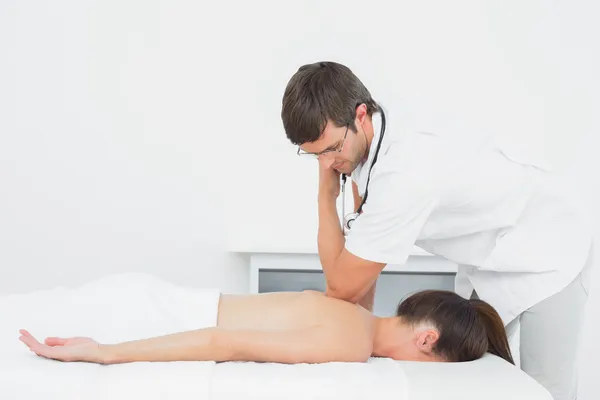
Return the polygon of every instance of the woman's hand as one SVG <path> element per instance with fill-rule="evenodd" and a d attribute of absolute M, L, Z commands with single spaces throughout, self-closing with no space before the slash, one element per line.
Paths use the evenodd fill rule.
<path fill-rule="evenodd" d="M 27 330 L 21 329 L 19 340 L 29 347 L 29 349 L 39 356 L 51 359 L 68 362 L 88 362 L 104 364 L 105 362 L 99 343 L 90 338 L 84 337 L 63 338 L 53 337 L 46 338 L 44 344 L 35 339 Z"/>

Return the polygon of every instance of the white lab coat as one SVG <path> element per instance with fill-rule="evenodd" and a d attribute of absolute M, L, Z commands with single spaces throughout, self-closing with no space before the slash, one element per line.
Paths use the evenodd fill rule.
<path fill-rule="evenodd" d="M 493 140 L 412 131 L 401 134 L 392 131 L 390 123 L 369 183 L 369 195 L 362 214 L 354 223 L 346 239 L 346 250 L 364 259 L 391 264 L 405 263 L 414 244 L 431 253 L 442 256 L 459 265 L 456 289 L 462 296 L 469 297 L 474 288 L 482 299 L 494 306 L 506 324 L 528 308 L 566 287 L 584 266 L 592 240 L 592 229 L 582 207 L 576 203 L 567 184 L 556 175 L 533 164 L 518 160 Z M 379 137 L 379 120 L 374 118 L 374 137 L 368 159 L 354 171 L 351 177 L 358 184 L 359 194 L 364 195 L 368 172 Z"/>

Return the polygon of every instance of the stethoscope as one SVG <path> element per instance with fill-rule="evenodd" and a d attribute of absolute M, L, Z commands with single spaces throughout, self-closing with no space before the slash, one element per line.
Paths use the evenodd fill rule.
<path fill-rule="evenodd" d="M 385 113 L 381 107 L 380 108 L 381 116 L 381 124 L 380 135 L 374 157 L 370 166 L 364 195 L 360 204 L 356 212 L 345 214 L 345 192 L 346 174 L 342 174 L 342 185 L 341 189 L 342 193 L 342 213 L 343 219 L 342 226 L 343 234 L 347 235 L 353 223 L 362 212 L 363 207 L 366 202 L 368 195 L 368 187 L 372 169 L 377 160 L 379 151 L 381 146 L 385 131 L 386 123 Z"/>

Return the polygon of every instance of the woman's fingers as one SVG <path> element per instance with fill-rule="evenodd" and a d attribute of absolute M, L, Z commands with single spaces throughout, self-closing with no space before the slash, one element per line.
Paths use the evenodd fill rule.
<path fill-rule="evenodd" d="M 61 346 L 65 345 L 68 340 L 68 339 L 56 337 L 49 337 L 45 339 L 45 344 L 49 346 Z"/>
<path fill-rule="evenodd" d="M 45 344 L 50 346 L 63 345 L 68 341 L 68 339 L 56 337 L 49 337 L 45 339 Z M 21 328 L 20 332 L 22 335 L 35 339 L 27 330 Z"/>
<path fill-rule="evenodd" d="M 20 330 L 21 335 L 18 339 L 23 342 L 30 350 L 34 352 L 39 356 L 47 358 L 55 358 L 53 353 L 56 353 L 53 348 L 48 346 L 41 343 L 31 335 L 28 331 L 24 330 Z"/>
<path fill-rule="evenodd" d="M 21 335 L 27 336 L 33 338 L 33 335 L 30 334 L 32 333 L 30 333 L 25 329 L 20 329 L 19 331 Z"/>
<path fill-rule="evenodd" d="M 19 331 L 21 335 L 19 338 L 22 342 L 26 344 L 29 348 L 35 347 L 40 344 L 27 330 L 23 329 Z"/>
<path fill-rule="evenodd" d="M 25 333 L 22 333 L 19 339 L 21 341 L 26 345 L 30 348 L 29 349 L 37 353 L 41 350 L 42 345 L 32 336 Z"/>

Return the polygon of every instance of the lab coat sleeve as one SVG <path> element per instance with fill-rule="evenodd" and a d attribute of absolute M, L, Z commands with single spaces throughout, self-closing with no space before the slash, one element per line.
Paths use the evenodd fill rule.
<path fill-rule="evenodd" d="M 370 261 L 391 264 L 401 264 L 405 263 L 413 248 L 414 244 L 437 203 L 437 196 L 433 187 L 404 172 L 399 172 L 391 170 L 379 170 L 372 178 L 368 188 L 369 194 L 361 215 L 355 220 L 347 237 L 345 246 L 347 251 L 359 257 Z"/>

